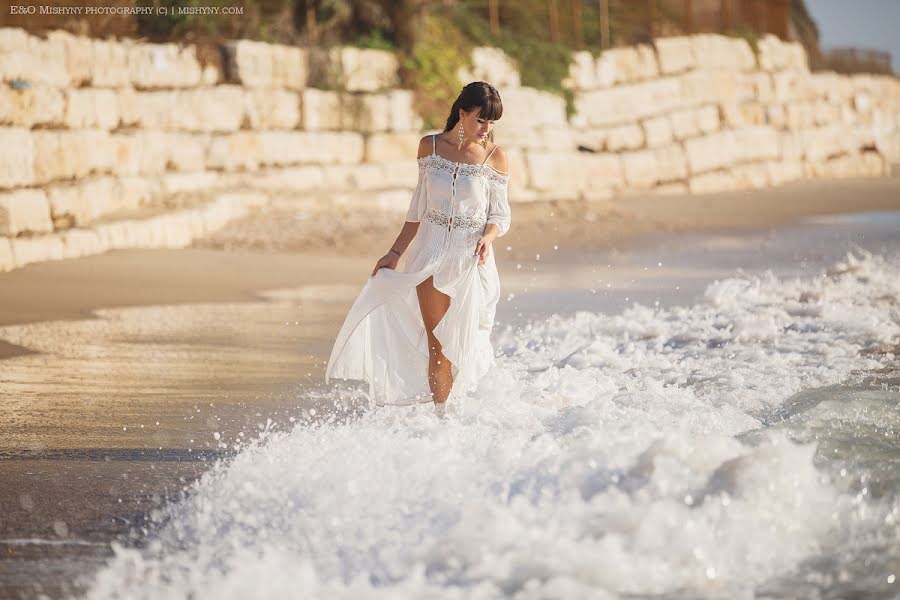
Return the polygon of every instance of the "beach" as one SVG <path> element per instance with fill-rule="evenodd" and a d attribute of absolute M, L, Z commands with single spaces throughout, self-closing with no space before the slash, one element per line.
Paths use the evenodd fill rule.
<path fill-rule="evenodd" d="M 246 462 L 254 454 L 246 448 L 253 438 L 278 431 L 288 437 L 299 424 L 335 411 L 335 392 L 321 384 L 331 342 L 372 265 L 400 230 L 402 215 L 390 211 L 301 213 L 285 207 L 252 214 L 184 250 L 121 250 L 75 260 L 41 263 L 0 275 L 0 597 L 55 597 L 91 589 L 94 597 L 105 597 L 141 580 L 117 580 L 108 571 L 101 586 L 90 580 L 114 556 L 110 541 L 131 549 L 145 549 L 150 532 L 179 519 L 171 508 L 193 489 L 194 499 L 212 492 L 191 487 L 216 464 L 223 500 L 237 501 L 224 466 L 236 456 Z M 709 285 L 734 276 L 757 277 L 772 269 L 778 277 L 815 277 L 854 249 L 880 255 L 898 251 L 897 215 L 900 214 L 900 178 L 812 181 L 766 190 L 695 196 L 633 195 L 595 202 L 514 203 L 510 233 L 494 242 L 504 297 L 497 313 L 496 352 L 520 359 L 522 330 L 542 329 L 547 340 L 563 334 L 552 328 L 563 319 L 586 319 L 587 313 L 637 321 L 635 303 L 650 310 L 693 306 L 727 292 Z M 727 427 L 703 426 L 720 437 L 715 450 L 707 450 L 720 461 L 735 460 L 742 453 L 723 439 L 755 428 L 762 406 L 785 398 L 720 399 L 712 404 Z M 364 476 L 328 454 L 317 457 L 333 470 L 309 472 L 326 485 Z M 814 466 L 796 452 L 780 459 L 785 479 L 792 465 L 812 481 Z M 651 456 L 681 457 L 681 467 L 698 477 L 706 471 L 663 443 Z M 299 437 L 270 458 L 308 462 L 286 451 L 316 451 Z M 355 535 L 350 513 L 330 513 L 334 534 Z M 610 389 L 577 374 L 554 393 L 565 395 L 566 385 L 594 385 L 599 397 Z M 343 446 L 323 432 L 318 441 L 358 459 L 362 448 Z M 614 430 L 636 416 L 622 411 L 601 414 Z M 246 481 L 263 502 L 277 502 L 279 487 L 270 494 L 259 492 L 263 479 Z M 753 573 L 773 584 L 781 574 L 768 562 Z M 326 497 L 296 487 L 281 488 L 308 500 L 325 503 Z M 828 376 L 806 373 L 815 386 L 834 385 Z M 615 458 L 624 466 L 648 446 Z M 411 476 L 418 486 L 429 480 L 417 466 Z M 362 558 L 349 559 L 354 572 L 367 572 Z M 665 552 L 646 550 L 649 561 L 664 561 Z M 396 572 L 371 576 L 382 582 L 399 580 Z M 893 499 L 899 491 L 887 480 L 882 492 Z M 467 526 L 477 528 L 485 516 L 475 511 Z M 848 358 L 833 374 L 859 366 Z M 447 450 L 451 467 L 456 457 L 443 440 L 435 447 Z M 313 518 L 286 510 L 278 518 Z M 632 333 L 622 324 L 620 343 L 626 343 Z M 153 578 L 151 588 L 163 594 L 167 587 Z M 308 533 L 321 543 L 327 530 Z M 799 532 L 818 541 L 820 530 Z M 502 370 L 496 381 L 507 382 L 512 375 Z M 598 480 L 579 479 L 581 486 L 599 485 Z M 463 437 L 478 432 L 455 425 Z M 461 545 L 471 532 L 455 531 Z M 492 420 L 504 418 L 496 410 L 485 412 Z M 527 359 L 546 366 L 546 356 Z M 525 413 L 508 413 L 511 424 Z M 424 427 L 417 412 L 412 427 Z M 570 400 L 571 406 L 585 404 L 585 398 Z M 637 445 L 653 437 L 633 436 Z"/>

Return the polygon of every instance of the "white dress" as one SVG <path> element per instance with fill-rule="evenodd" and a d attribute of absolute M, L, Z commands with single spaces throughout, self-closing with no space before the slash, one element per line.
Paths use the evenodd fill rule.
<path fill-rule="evenodd" d="M 486 164 L 490 152 L 480 164 L 455 162 L 438 155 L 433 135 L 433 154 L 418 159 L 418 179 L 405 220 L 420 223 L 417 233 L 397 269 L 382 268 L 369 277 L 351 308 L 337 336 L 326 369 L 326 383 L 332 378 L 363 380 L 369 383 L 369 399 L 379 405 L 402 405 L 431 400 L 428 378 L 428 339 L 417 297 L 416 286 L 433 275 L 433 287 L 451 298 L 449 308 L 433 331 L 452 366 L 453 396 L 473 389 L 495 361 L 490 337 L 500 293 L 499 278 L 492 248 L 484 264 L 479 267 L 475 247 L 487 224 L 497 224 L 500 236 L 506 233 L 510 224 L 508 193 L 509 176 Z"/>

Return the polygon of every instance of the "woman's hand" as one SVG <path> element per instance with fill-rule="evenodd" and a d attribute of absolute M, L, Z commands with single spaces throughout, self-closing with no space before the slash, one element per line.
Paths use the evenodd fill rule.
<path fill-rule="evenodd" d="M 478 266 L 483 265 L 490 254 L 491 245 L 494 238 L 491 234 L 486 234 L 481 236 L 476 245 L 475 252 L 474 254 L 479 256 L 478 262 Z"/>
<path fill-rule="evenodd" d="M 384 268 L 395 270 L 398 264 L 400 256 L 390 250 L 388 253 L 378 260 L 372 272 L 371 276 L 374 276 L 379 269 Z"/>

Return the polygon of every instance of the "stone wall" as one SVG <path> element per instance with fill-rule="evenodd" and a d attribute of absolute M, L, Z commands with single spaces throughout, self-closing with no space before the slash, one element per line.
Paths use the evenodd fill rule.
<path fill-rule="evenodd" d="M 58 30 L 41 39 L 18 29 L 0 29 L 0 271 L 38 261 L 74 257 L 128 247 L 181 247 L 257 207 L 275 200 L 297 206 L 355 204 L 405 209 L 416 174 L 415 152 L 423 130 L 410 90 L 398 89 L 397 58 L 389 52 L 348 48 L 320 51 L 241 40 L 224 46 L 221 65 L 203 65 L 193 47 L 82 38 Z M 660 39 L 656 45 L 609 50 L 597 59 L 579 52 L 566 83 L 575 93 L 576 113 L 568 119 L 561 97 L 523 86 L 510 60 L 497 49 L 479 48 L 473 54 L 474 68 L 459 77 L 492 82 L 501 91 L 505 111 L 494 132 L 511 157 L 511 200 L 604 198 L 633 191 L 679 193 L 762 187 L 808 177 L 883 175 L 900 159 L 900 85 L 894 78 L 810 73 L 802 48 L 767 37 L 756 56 L 745 41 L 713 35 Z"/>

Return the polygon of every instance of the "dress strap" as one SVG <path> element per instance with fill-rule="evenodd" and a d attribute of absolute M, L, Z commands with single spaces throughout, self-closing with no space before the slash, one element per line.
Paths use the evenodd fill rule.
<path fill-rule="evenodd" d="M 495 145 L 487 155 L 481 164 L 484 165 L 493 152 L 499 145 Z"/>
<path fill-rule="evenodd" d="M 436 153 L 436 139 L 435 134 L 432 134 L 433 148 L 433 153 L 431 154 L 435 155 Z"/>

